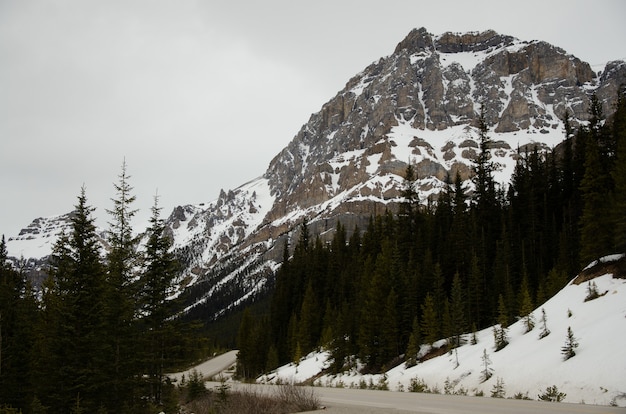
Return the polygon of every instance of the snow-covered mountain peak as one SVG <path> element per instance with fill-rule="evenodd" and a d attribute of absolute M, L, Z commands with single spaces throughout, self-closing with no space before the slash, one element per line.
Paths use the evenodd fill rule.
<path fill-rule="evenodd" d="M 223 286 L 231 304 L 255 293 L 252 289 L 260 289 L 282 258 L 285 245 L 292 246 L 302 219 L 308 219 L 311 233 L 329 237 L 339 221 L 349 232 L 356 227 L 365 229 L 370 216 L 397 207 L 405 170 L 409 163 L 414 164 L 419 178 L 417 185 L 421 201 L 435 200 L 446 179 L 459 175 L 469 181 L 478 147 L 477 119 L 482 111 L 488 124 L 492 158 L 496 164 L 495 179 L 502 184 L 509 181 L 519 149 L 556 147 L 564 137 L 561 121 L 566 112 L 570 114 L 572 127 L 588 121 L 590 94 L 596 93 L 606 115 L 612 114 L 619 84 L 626 83 L 626 64 L 618 61 L 610 63 L 599 77 L 586 63 L 556 47 L 542 41 L 524 41 L 492 31 L 433 35 L 422 27 L 413 31 L 397 45 L 393 54 L 376 60 L 348 81 L 345 87 L 313 114 L 281 152 L 273 159 L 261 177 L 230 191 L 223 191 L 215 201 L 198 205 L 176 207 L 167 221 L 177 255 L 185 267 L 180 283 L 195 289 L 194 297 L 206 300 L 206 295 L 216 295 L 216 286 Z M 11 255 L 40 255 L 20 245 L 20 238 L 8 242 Z M 239 287 L 231 289 L 228 284 L 237 279 Z M 205 289 L 200 286 L 206 282 L 212 287 Z M 255 282 L 243 282 L 246 277 Z"/>

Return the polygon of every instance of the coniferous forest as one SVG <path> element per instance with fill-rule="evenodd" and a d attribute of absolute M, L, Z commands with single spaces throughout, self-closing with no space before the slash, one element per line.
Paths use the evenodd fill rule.
<path fill-rule="evenodd" d="M 177 270 L 177 263 L 170 250 L 171 240 L 167 237 L 156 196 L 142 254 L 137 248 L 140 240 L 133 233 L 130 223 L 135 212 L 132 208 L 133 196 L 124 164 L 117 185 L 112 209 L 107 211 L 111 219 L 106 237 L 109 247 L 104 255 L 94 223 L 93 208 L 88 205 L 84 187 L 80 193 L 72 218 L 71 230 L 61 236 L 55 245 L 48 270 L 48 277 L 39 291 L 35 291 L 25 276 L 8 265 L 4 236 L 0 248 L 0 409 L 11 407 L 24 413 L 128 413 L 157 412 L 155 407 L 167 405 L 173 387 L 165 382 L 164 373 L 201 351 L 204 342 L 198 338 L 191 325 L 172 318 L 174 301 L 169 300 Z"/>
<path fill-rule="evenodd" d="M 267 312 L 243 311 L 237 337 L 239 375 L 250 378 L 300 357 L 321 345 L 331 351 L 334 362 L 330 369 L 338 371 L 358 358 L 371 373 L 401 362 L 414 365 L 419 345 L 446 338 L 450 348 L 469 338 L 467 334 L 498 322 L 502 328 L 541 305 L 589 262 L 607 254 L 626 251 L 626 100 L 622 91 L 614 116 L 605 120 L 597 99 L 592 99 L 590 122 L 574 131 L 566 117 L 564 142 L 552 151 L 535 148 L 520 150 L 517 166 L 509 185 L 503 188 L 494 181 L 487 126 L 480 122 L 480 152 L 475 162 L 472 191 L 458 177 L 452 177 L 438 199 L 421 206 L 418 200 L 414 167 L 407 166 L 399 210 L 371 218 L 366 229 L 347 229 L 338 223 L 332 240 L 325 242 L 309 232 L 306 221 L 301 224 L 295 246 L 285 245 L 282 266 L 277 270 Z M 167 406 L 173 386 L 165 381 L 164 373 L 207 352 L 206 332 L 201 336 L 189 323 L 173 317 L 177 304 L 169 299 L 178 268 L 156 198 L 141 250 L 131 227 L 133 196 L 124 164 L 115 189 L 106 240 L 110 247 L 103 253 L 84 188 L 80 191 L 69 231 L 55 245 L 46 281 L 36 292 L 23 273 L 9 266 L 4 238 L 0 246 L 0 406 L 13 407 L 25 413 L 140 413 Z"/>
<path fill-rule="evenodd" d="M 331 242 L 325 242 L 309 232 L 306 221 L 302 223 L 296 246 L 285 246 L 282 266 L 277 272 L 269 313 L 253 317 L 250 312 L 244 313 L 238 334 L 239 371 L 242 376 L 251 377 L 300 358 L 320 346 L 331 351 L 333 363 L 330 369 L 336 372 L 354 363 L 355 356 L 364 364 L 366 372 L 377 372 L 401 362 L 415 365 L 419 344 L 430 344 L 441 338 L 448 338 L 447 347 L 454 347 L 464 340 L 463 335 L 498 323 L 502 328 L 527 315 L 557 292 L 588 263 L 604 255 L 626 251 L 626 103 L 622 92 L 614 117 L 604 120 L 599 102 L 592 97 L 589 123 L 573 132 L 568 118 L 563 120 L 566 133 L 563 144 L 549 151 L 532 148 L 520 151 L 515 171 L 508 186 L 501 188 L 493 179 L 494 168 L 489 155 L 490 142 L 485 124 L 480 122 L 480 150 L 474 166 L 473 191 L 469 192 L 458 176 L 452 178 L 437 200 L 425 206 L 418 204 L 414 168 L 409 165 L 406 170 L 402 196 L 404 201 L 396 214 L 388 213 L 370 219 L 367 229 L 346 229 L 339 223 Z M 503 336 L 500 347 L 507 346 Z"/>

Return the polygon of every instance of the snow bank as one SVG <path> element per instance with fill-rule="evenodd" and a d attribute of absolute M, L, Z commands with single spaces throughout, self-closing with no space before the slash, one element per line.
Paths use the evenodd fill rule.
<path fill-rule="evenodd" d="M 297 365 L 291 364 L 280 368 L 270 375 L 260 378 L 260 382 L 292 381 L 300 382 L 318 375 L 315 385 L 355 387 L 385 382 L 391 391 L 408 390 L 412 381 L 420 380 L 431 390 L 465 392 L 470 395 L 483 394 L 488 397 L 497 381 L 503 381 L 507 398 L 519 394 L 535 399 L 550 386 L 556 385 L 559 391 L 566 393 L 566 402 L 626 406 L 626 353 L 622 350 L 626 339 L 626 280 L 614 278 L 609 274 L 594 279 L 600 297 L 586 302 L 588 284 L 569 284 L 551 299 L 533 312 L 536 327 L 526 334 L 523 321 L 517 321 L 508 328 L 509 345 L 498 352 L 494 351 L 493 331 L 491 327 L 476 333 L 478 341 L 476 345 L 469 345 L 470 334 L 465 335 L 466 344 L 449 353 L 429 360 L 410 368 L 401 365 L 383 374 L 375 375 L 363 375 L 353 372 L 336 375 L 320 375 L 329 362 L 328 352 L 311 353 Z M 560 350 L 565 344 L 568 327 L 570 327 L 579 343 L 575 357 L 565 361 Z M 484 368 L 483 359 L 484 349 L 490 358 L 493 377 L 482 383 L 481 372 Z M 542 309 L 546 312 L 549 335 L 540 340 Z"/>

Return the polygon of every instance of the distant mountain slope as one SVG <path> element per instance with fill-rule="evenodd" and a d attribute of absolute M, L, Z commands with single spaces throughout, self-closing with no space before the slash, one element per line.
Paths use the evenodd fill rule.
<path fill-rule="evenodd" d="M 573 127 L 587 121 L 591 93 L 597 94 L 606 115 L 611 114 L 619 85 L 626 82 L 626 62 L 609 62 L 602 73 L 596 74 L 588 64 L 556 47 L 541 41 L 528 42 L 490 31 L 478 33 L 445 33 L 436 37 L 423 28 L 414 30 L 398 44 L 393 53 L 374 62 L 354 77 L 308 121 L 258 178 L 233 190 L 221 192 L 217 200 L 199 205 L 186 205 L 175 208 L 167 221 L 177 254 L 185 267 L 179 279 L 180 291 L 185 290 L 186 309 L 208 319 L 218 316 L 231 307 L 250 299 L 267 287 L 274 269 L 279 266 L 285 245 L 292 245 L 298 225 L 304 218 L 309 219 L 311 233 L 329 237 L 339 220 L 351 232 L 357 225 L 364 230 L 371 215 L 397 208 L 404 172 L 409 162 L 417 167 L 420 201 L 436 198 L 445 181 L 459 172 L 464 180 L 469 179 L 477 147 L 477 120 L 481 109 L 489 126 L 492 159 L 497 163 L 496 179 L 503 184 L 509 181 L 518 151 L 536 145 L 543 148 L 553 148 L 565 137 L 560 119 L 569 112 Z M 9 254 L 31 251 L 23 239 L 8 239 Z M 33 245 L 41 243 L 42 234 L 28 242 Z"/>
<path fill-rule="evenodd" d="M 455 393 L 480 394 L 490 396 L 498 380 L 502 381 L 506 398 L 512 398 L 517 394 L 536 400 L 549 387 L 555 386 L 566 395 L 565 402 L 626 406 L 626 354 L 622 351 L 626 333 L 624 326 L 626 314 L 626 260 L 623 255 L 606 258 L 600 263 L 593 264 L 552 298 L 532 313 L 536 323 L 535 328 L 527 334 L 522 319 L 508 327 L 509 345 L 495 353 L 493 327 L 488 328 L 476 333 L 477 345 L 470 345 L 471 333 L 465 335 L 466 344 L 449 353 L 422 362 L 411 368 L 400 365 L 383 374 L 361 375 L 355 371 L 337 375 L 322 375 L 329 355 L 325 352 L 313 353 L 302 360 L 298 366 L 291 364 L 259 379 L 260 382 L 305 381 L 314 377 L 316 385 L 355 387 L 371 384 L 375 386 L 384 381 L 391 391 L 410 390 L 412 382 L 420 381 L 431 391 Z M 568 327 L 572 331 L 578 343 L 575 356 L 565 361 L 562 350 L 566 342 Z M 485 368 L 483 357 L 485 350 L 491 363 L 492 377 L 483 383 L 481 374 Z M 548 336 L 540 340 L 542 309 L 547 317 Z M 595 299 L 586 301 L 590 287 L 592 282 L 600 296 Z M 603 264 L 620 271 L 614 275 L 603 272 Z M 439 341 L 434 344 L 441 345 L 445 341 Z M 422 351 L 429 347 L 422 346 Z"/>

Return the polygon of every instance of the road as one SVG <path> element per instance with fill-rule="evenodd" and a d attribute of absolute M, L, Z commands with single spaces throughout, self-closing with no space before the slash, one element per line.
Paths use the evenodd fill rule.
<path fill-rule="evenodd" d="M 233 350 L 206 361 L 188 370 L 181 372 L 166 375 L 173 380 L 180 381 L 183 375 L 187 378 L 189 378 L 190 373 L 194 370 L 201 374 L 204 379 L 209 380 L 228 369 L 235 364 L 238 351 L 237 350 Z"/>
<path fill-rule="evenodd" d="M 537 401 L 502 399 L 486 397 L 475 397 L 399 392 L 329 388 L 315 387 L 316 392 L 320 398 L 322 405 L 327 407 L 326 413 L 346 414 L 395 413 L 464 414 L 531 414 L 544 413 L 575 414 L 626 413 L 626 409 L 622 408 L 577 404 L 553 403 Z"/>
<path fill-rule="evenodd" d="M 313 387 L 314 391 L 319 398 L 324 409 L 312 412 L 319 414 L 392 414 L 412 413 L 433 414 L 523 414 L 603 414 L 626 413 L 626 409 L 622 408 L 579 404 L 559 403 L 525 400 L 502 399 L 486 397 L 476 397 L 433 394 L 336 388 Z M 232 389 L 236 389 L 261 391 L 270 393 L 275 386 L 271 385 L 234 384 L 230 384 Z M 208 388 L 216 388 L 222 384 L 215 382 L 208 382 Z"/>
<path fill-rule="evenodd" d="M 433 394 L 336 388 L 313 387 L 314 392 L 319 396 L 321 404 L 326 409 L 314 413 L 341 414 L 392 414 L 411 413 L 434 414 L 534 414 L 544 413 L 563 414 L 601 414 L 626 413 L 625 408 L 563 403 L 553 403 L 537 401 L 502 399 L 483 397 L 456 396 Z M 180 379 L 184 373 L 187 379 L 190 372 L 194 369 L 203 375 L 204 379 L 211 379 L 232 366 L 236 360 L 237 351 L 231 351 L 200 364 L 191 370 L 169 375 L 169 377 Z M 271 393 L 275 387 L 271 385 L 258 385 L 231 383 L 232 389 L 253 389 Z M 208 388 L 215 388 L 222 384 L 215 382 L 207 382 Z"/>

